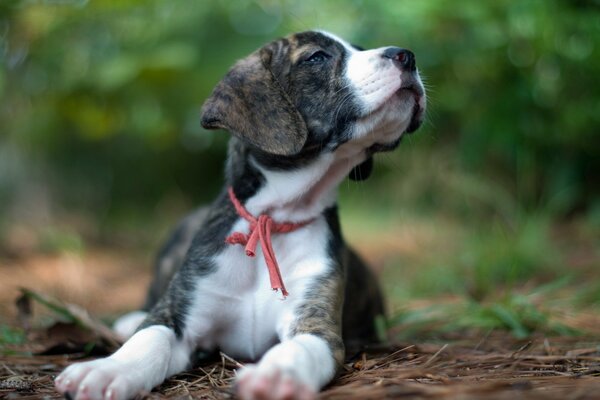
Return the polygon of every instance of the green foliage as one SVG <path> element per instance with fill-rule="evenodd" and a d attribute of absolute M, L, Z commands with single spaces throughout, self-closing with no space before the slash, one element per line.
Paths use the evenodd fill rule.
<path fill-rule="evenodd" d="M 391 319 L 390 324 L 397 327 L 400 338 L 429 337 L 435 337 L 450 332 L 474 331 L 488 332 L 492 330 L 504 330 L 509 332 L 516 338 L 525 338 L 537 333 L 548 335 L 577 335 L 583 333 L 562 323 L 551 319 L 551 313 L 542 309 L 539 305 L 532 301 L 531 295 L 527 296 L 515 293 L 511 293 L 501 298 L 486 302 L 469 301 L 446 304 L 441 303 L 437 305 L 422 308 L 400 311 Z"/>
<path fill-rule="evenodd" d="M 28 301 L 32 300 L 44 306 L 55 313 L 59 317 L 64 321 L 71 323 L 81 324 L 78 318 L 64 305 L 59 301 L 45 295 L 29 289 L 25 288 L 21 288 L 21 293 L 23 297 Z"/>
<path fill-rule="evenodd" d="M 398 45 L 414 50 L 429 93 L 428 121 L 420 131 L 406 138 L 396 152 L 377 156 L 375 176 L 364 185 L 346 184 L 342 204 L 351 237 L 353 229 L 368 235 L 426 221 L 435 233 L 425 254 L 392 259 L 387 289 L 395 300 L 427 295 L 457 294 L 470 300 L 449 316 L 462 326 L 510 329 L 517 337 L 539 329 L 557 330 L 535 306 L 511 296 L 498 300 L 498 294 L 529 283 L 551 282 L 564 272 L 566 259 L 550 237 L 556 223 L 577 214 L 586 216 L 590 236 L 597 235 L 600 224 L 599 172 L 600 168 L 600 87 L 596 82 L 600 72 L 600 6 L 597 1 L 512 0 L 451 2 L 440 0 L 308 0 L 304 1 L 86 0 L 45 1 L 13 0 L 0 2 L 0 230 L 30 217 L 35 226 L 56 222 L 47 216 L 83 214 L 96 230 L 147 238 L 129 228 L 132 224 L 152 232 L 170 210 L 180 213 L 212 198 L 220 186 L 227 133 L 202 130 L 198 114 L 203 100 L 232 63 L 273 38 L 296 31 L 318 28 L 332 31 L 363 47 Z M 50 251 L 84 251 L 83 235 L 55 223 L 62 228 L 41 228 L 40 246 Z M 585 288 L 580 297 L 582 302 L 598 302 L 597 290 Z M 119 229 L 105 229 L 106 221 L 120 223 Z M 368 215 L 360 216 L 366 204 Z"/>
<path fill-rule="evenodd" d="M 57 253 L 64 252 L 80 253 L 84 251 L 84 244 L 82 239 L 79 234 L 63 230 L 52 228 L 48 228 L 42 232 L 39 245 L 41 252 Z"/>
<path fill-rule="evenodd" d="M 485 298 L 499 286 L 512 286 L 523 283 L 535 277 L 540 278 L 556 275 L 563 264 L 559 254 L 554 251 L 548 236 L 548 224 L 543 222 L 533 220 L 522 222 L 514 229 L 507 229 L 499 224 L 485 230 L 475 233 L 465 244 L 458 265 L 461 265 L 462 274 L 467 278 L 469 294 L 477 299 Z"/>
<path fill-rule="evenodd" d="M 435 232 L 437 236 L 428 239 L 432 243 L 426 246 L 428 250 L 413 258 L 401 257 L 390 261 L 385 274 L 385 281 L 390 283 L 389 290 L 399 298 L 408 298 L 452 294 L 456 294 L 480 301 L 493 298 L 502 290 L 520 287 L 530 282 L 541 283 L 551 281 L 562 276 L 569 276 L 575 272 L 565 270 L 565 261 L 562 252 L 554 246 L 550 238 L 550 229 L 547 219 L 530 216 L 517 222 L 512 226 L 498 219 L 477 223 L 471 222 L 459 228 L 447 222 L 444 231 Z"/>
<path fill-rule="evenodd" d="M 468 304 L 468 306 L 457 315 L 457 319 L 446 328 L 452 330 L 474 328 L 485 330 L 492 329 L 501 329 L 510 331 L 512 335 L 518 338 L 525 338 L 536 332 L 552 335 L 570 335 L 577 334 L 578 331 L 560 323 L 552 323 L 550 320 L 550 313 L 542 311 L 524 296 L 515 295 L 498 302 L 487 305 L 473 302 Z"/>
<path fill-rule="evenodd" d="M 3 324 L 0 324 L 0 351 L 2 351 L 5 346 L 12 345 L 16 345 L 23 344 L 26 337 L 25 333 L 22 329 Z"/>
<path fill-rule="evenodd" d="M 396 44 L 412 48 L 430 89 L 430 123 L 416 135 L 412 145 L 422 145 L 434 152 L 443 147 L 461 162 L 461 167 L 495 183 L 527 209 L 545 206 L 562 215 L 594 201 L 598 182 L 590 173 L 599 169 L 600 152 L 598 86 L 595 81 L 600 70 L 598 8 L 594 3 L 547 0 L 481 2 L 470 0 L 457 5 L 439 0 L 421 2 L 389 0 L 373 2 L 332 0 L 295 2 L 235 1 L 88 1 L 36 2 L 11 0 L 0 6 L 0 123 L 0 144 L 14 146 L 28 173 L 34 171 L 38 179 L 49 184 L 52 198 L 63 208 L 94 210 L 94 215 L 109 216 L 134 207 L 150 209 L 174 193 L 196 202 L 209 199 L 218 188 L 226 134 L 203 132 L 198 123 L 199 106 L 231 62 L 278 35 L 311 28 L 328 29 L 366 47 Z M 7 168 L 0 175 L 0 199 L 20 201 L 14 187 L 14 171 Z"/>
<path fill-rule="evenodd" d="M 14 355 L 30 356 L 32 354 L 30 352 L 26 352 L 15 350 L 14 351 L 14 347 L 24 344 L 26 340 L 26 333 L 23 329 L 0 323 L 0 357 L 4 357 Z"/>

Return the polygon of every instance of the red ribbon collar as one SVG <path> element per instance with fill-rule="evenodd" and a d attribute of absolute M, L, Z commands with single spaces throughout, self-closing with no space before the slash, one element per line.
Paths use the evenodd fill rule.
<path fill-rule="evenodd" d="M 272 289 L 276 291 L 280 289 L 284 298 L 289 294 L 284 285 L 272 245 L 271 238 L 271 233 L 287 233 L 298 229 L 312 222 L 312 220 L 299 223 L 286 222 L 282 223 L 275 223 L 270 216 L 266 214 L 261 214 L 257 218 L 250 214 L 237 198 L 232 188 L 229 186 L 228 191 L 230 199 L 236 210 L 239 215 L 250 223 L 249 233 L 234 232 L 226 238 L 225 243 L 245 245 L 245 252 L 247 256 L 254 257 L 256 253 L 256 247 L 259 240 L 263 254 L 269 273 L 270 281 Z"/>

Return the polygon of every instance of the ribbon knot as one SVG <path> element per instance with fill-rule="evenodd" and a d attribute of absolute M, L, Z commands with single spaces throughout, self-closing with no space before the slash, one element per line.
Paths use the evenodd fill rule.
<path fill-rule="evenodd" d="M 289 295 L 284 285 L 278 263 L 273 250 L 271 238 L 271 233 L 288 233 L 307 225 L 311 220 L 300 223 L 294 223 L 290 222 L 278 223 L 274 222 L 270 216 L 266 214 L 259 215 L 258 218 L 249 213 L 236 197 L 232 187 L 228 187 L 228 193 L 231 201 L 239 215 L 250 223 L 249 233 L 234 232 L 225 239 L 226 243 L 235 245 L 236 244 L 245 246 L 245 252 L 247 256 L 252 257 L 256 256 L 256 248 L 259 241 L 269 273 L 270 283 L 273 290 L 281 290 L 282 295 L 285 297 Z"/>

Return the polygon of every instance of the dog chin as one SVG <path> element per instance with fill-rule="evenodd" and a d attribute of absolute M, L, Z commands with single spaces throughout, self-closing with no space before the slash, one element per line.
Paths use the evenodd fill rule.
<path fill-rule="evenodd" d="M 423 89 L 418 86 L 412 86 L 407 88 L 400 88 L 392 97 L 397 98 L 401 101 L 401 108 L 404 109 L 407 105 L 411 104 L 410 121 L 404 132 L 411 134 L 422 125 L 424 113 L 424 96 Z"/>
<path fill-rule="evenodd" d="M 419 129 L 419 128 L 422 124 L 422 119 L 419 118 L 415 115 L 411 120 L 410 124 L 409 125 L 405 131 L 406 133 L 411 134 L 417 130 Z"/>
<path fill-rule="evenodd" d="M 405 133 L 410 134 L 418 129 L 422 124 L 423 120 L 424 110 L 421 106 L 421 98 L 411 91 L 406 89 L 399 89 L 378 111 L 383 114 L 382 122 L 378 131 L 378 135 L 381 139 L 367 148 L 367 154 L 372 154 L 382 152 L 388 152 L 393 150 L 400 144 L 401 140 Z"/>
<path fill-rule="evenodd" d="M 388 152 L 392 151 L 398 147 L 401 141 L 402 137 L 402 135 L 398 137 L 398 138 L 391 142 L 387 143 L 377 143 L 371 146 L 366 149 L 366 153 L 369 157 L 370 156 L 376 153 L 387 152 Z"/>

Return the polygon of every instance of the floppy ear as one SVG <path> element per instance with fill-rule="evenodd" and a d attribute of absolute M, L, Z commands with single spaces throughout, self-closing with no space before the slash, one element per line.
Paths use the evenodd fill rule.
<path fill-rule="evenodd" d="M 287 156 L 297 154 L 305 144 L 308 134 L 305 122 L 271 71 L 270 67 L 273 54 L 272 45 L 267 45 L 244 59 L 238 61 L 222 80 L 217 85 L 210 96 L 205 102 L 202 109 L 202 126 L 207 129 L 225 129 L 241 139 L 268 153 Z"/>
<path fill-rule="evenodd" d="M 370 176 L 373 169 L 373 157 L 371 156 L 364 161 L 360 164 L 354 167 L 349 174 L 349 178 L 354 181 L 361 181 L 366 180 Z"/>

